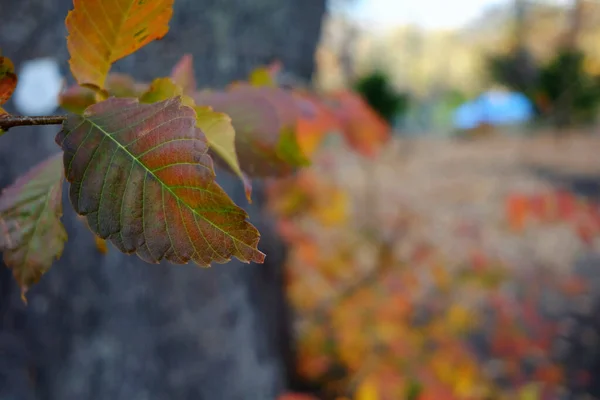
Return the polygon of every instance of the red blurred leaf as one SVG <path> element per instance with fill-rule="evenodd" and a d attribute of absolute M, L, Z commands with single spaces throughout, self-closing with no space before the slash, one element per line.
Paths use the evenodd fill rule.
<path fill-rule="evenodd" d="M 305 166 L 309 163 L 298 144 L 296 133 L 297 112 L 293 98 L 282 89 L 266 87 L 253 87 L 249 85 L 240 84 L 223 92 L 204 91 L 196 94 L 195 100 L 198 105 L 209 105 L 216 111 L 225 113 L 231 117 L 236 134 L 235 146 L 242 171 L 252 177 L 276 176 L 280 177 L 290 175 L 298 166 Z"/>
<path fill-rule="evenodd" d="M 331 95 L 332 109 L 336 116 L 338 117 L 341 124 L 344 136 L 352 148 L 363 155 L 369 157 L 373 157 L 377 155 L 381 149 L 391 138 L 390 127 L 358 94 L 348 91 L 341 91 Z"/>
<path fill-rule="evenodd" d="M 0 56 L 0 105 L 6 103 L 11 96 L 15 89 L 18 81 L 17 76 L 14 72 L 14 66 L 12 62 L 9 58 Z"/>
<path fill-rule="evenodd" d="M 193 67 L 193 58 L 191 54 L 185 54 L 180 60 L 174 67 L 171 73 L 171 77 L 175 83 L 179 85 L 182 89 L 184 94 L 192 96 L 196 90 L 196 84 L 195 75 Z"/>

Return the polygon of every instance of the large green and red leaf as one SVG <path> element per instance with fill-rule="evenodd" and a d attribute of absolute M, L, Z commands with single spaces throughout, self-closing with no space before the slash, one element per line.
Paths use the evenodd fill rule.
<path fill-rule="evenodd" d="M 217 160 L 221 160 L 225 162 L 225 166 L 235 173 L 243 182 L 247 198 L 250 202 L 251 196 L 251 184 L 249 180 L 242 172 L 239 165 L 235 148 L 235 132 L 230 119 L 226 114 L 214 112 L 211 107 L 205 106 L 196 106 L 194 100 L 185 94 L 182 87 L 177 84 L 172 78 L 157 78 L 151 84 L 147 91 L 140 96 L 141 103 L 152 103 L 162 101 L 175 96 L 182 96 L 182 103 L 191 107 L 196 111 L 196 126 L 201 129 L 207 139 L 210 148 L 214 154 L 218 156 Z"/>
<path fill-rule="evenodd" d="M 74 9 L 69 12 L 66 19 L 66 24 L 68 32 L 67 45 L 71 57 L 69 63 L 74 77 L 80 85 L 96 89 L 104 89 L 104 84 L 112 63 L 132 53 L 150 42 L 161 38 L 167 33 L 169 28 L 168 24 L 172 15 L 173 0 L 157 0 L 153 1 L 139 0 L 74 0 Z"/>
<path fill-rule="evenodd" d="M 150 104 L 140 104 L 136 99 L 112 98 L 89 107 L 82 116 L 70 115 L 56 139 L 63 150 L 66 178 L 71 183 L 70 192 L 71 203 L 78 214 L 86 216 L 90 229 L 100 237 L 109 239 L 124 253 L 135 253 L 147 262 L 157 262 L 163 259 L 176 263 L 186 263 L 191 260 L 204 267 L 213 262 L 224 263 L 234 256 L 244 262 L 262 262 L 265 256 L 257 248 L 260 234 L 247 220 L 247 213 L 235 205 L 215 180 L 215 175 L 205 136 L 196 126 L 196 114 L 192 108 L 182 105 L 180 97 Z"/>
<path fill-rule="evenodd" d="M 67 237 L 65 230 L 60 220 L 62 213 L 62 185 L 63 179 L 62 158 L 60 153 L 36 166 L 3 191 L 0 197 L 0 249 L 3 253 L 4 261 L 8 267 L 12 268 L 14 276 L 24 292 L 32 285 L 38 282 L 41 277 L 50 267 L 54 260 L 60 257 Z"/>

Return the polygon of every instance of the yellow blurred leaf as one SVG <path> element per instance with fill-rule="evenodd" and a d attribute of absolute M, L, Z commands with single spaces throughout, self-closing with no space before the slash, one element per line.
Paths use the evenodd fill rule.
<path fill-rule="evenodd" d="M 253 70 L 250 75 L 249 79 L 249 83 L 254 86 L 264 86 L 273 87 L 277 86 L 275 81 L 269 68 L 265 67 L 260 67 Z"/>
<path fill-rule="evenodd" d="M 518 400 L 536 400 L 540 399 L 541 395 L 541 391 L 539 385 L 535 383 L 531 383 L 527 385 L 526 385 L 519 390 L 518 396 Z"/>
<path fill-rule="evenodd" d="M 349 209 L 349 198 L 347 193 L 342 190 L 334 190 L 327 198 L 325 203 L 318 206 L 313 212 L 314 215 L 321 224 L 325 226 L 332 226 L 341 224 L 347 221 Z"/>
<path fill-rule="evenodd" d="M 108 252 L 108 248 L 106 242 L 106 241 L 95 235 L 94 236 L 95 244 L 98 251 L 102 254 L 107 254 Z"/>
<path fill-rule="evenodd" d="M 377 387 L 375 383 L 372 378 L 367 378 L 360 384 L 356 392 L 354 400 L 377 400 L 379 399 Z"/>

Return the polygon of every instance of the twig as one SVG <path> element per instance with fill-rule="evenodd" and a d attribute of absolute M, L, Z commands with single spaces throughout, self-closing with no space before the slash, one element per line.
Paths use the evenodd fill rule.
<path fill-rule="evenodd" d="M 18 126 L 52 125 L 56 125 L 61 124 L 65 121 L 67 117 L 66 115 L 50 116 L 37 116 L 33 117 L 23 116 L 6 115 L 2 115 L 0 118 L 0 129 L 5 131 L 13 127 Z"/>

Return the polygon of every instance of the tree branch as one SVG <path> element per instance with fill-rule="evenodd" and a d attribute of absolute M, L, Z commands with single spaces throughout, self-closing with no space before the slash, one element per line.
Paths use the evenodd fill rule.
<path fill-rule="evenodd" d="M 0 116 L 0 130 L 6 131 L 11 128 L 17 126 L 51 125 L 56 125 L 61 124 L 65 121 L 67 117 L 66 115 L 50 116 L 37 116 L 33 117 L 21 116 L 16 116 L 8 114 Z"/>

